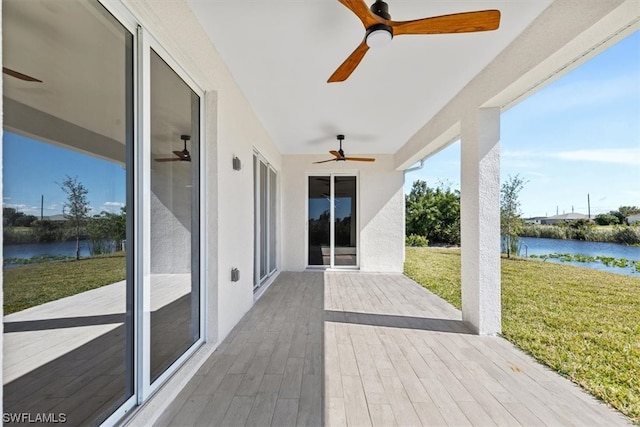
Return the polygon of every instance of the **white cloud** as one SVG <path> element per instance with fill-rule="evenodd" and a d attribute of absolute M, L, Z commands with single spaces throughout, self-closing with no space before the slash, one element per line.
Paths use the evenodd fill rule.
<path fill-rule="evenodd" d="M 548 154 L 551 157 L 572 161 L 581 161 L 619 164 L 635 166 L 640 165 L 640 148 L 632 149 L 592 149 L 578 150 L 562 151 Z"/>
<path fill-rule="evenodd" d="M 609 149 L 584 149 L 560 151 L 554 152 L 542 151 L 538 152 L 532 151 L 506 151 L 502 153 L 502 157 L 512 159 L 526 165 L 528 160 L 550 158 L 572 161 L 593 162 L 616 164 L 635 166 L 640 165 L 640 148 L 611 148 Z"/>
<path fill-rule="evenodd" d="M 125 204 L 121 202 L 112 201 L 108 201 L 103 203 L 100 209 L 101 212 L 104 211 L 112 213 L 119 213 L 121 208 L 125 206 Z"/>

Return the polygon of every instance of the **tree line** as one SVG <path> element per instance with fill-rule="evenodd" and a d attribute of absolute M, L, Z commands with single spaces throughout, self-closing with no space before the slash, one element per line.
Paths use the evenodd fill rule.
<path fill-rule="evenodd" d="M 578 220 L 566 221 L 553 225 L 526 224 L 522 217 L 519 196 L 527 181 L 518 175 L 508 177 L 501 187 L 500 202 L 500 216 L 502 243 L 502 251 L 509 256 L 518 254 L 520 247 L 519 237 L 545 237 L 563 239 L 602 241 L 626 244 L 640 244 L 640 227 L 631 227 L 628 223 L 628 216 L 640 213 L 640 207 L 632 206 L 621 206 L 618 210 L 596 216 L 594 220 Z M 460 191 L 451 189 L 448 185 L 440 184 L 430 188 L 424 180 L 417 180 L 413 183 L 410 193 L 405 196 L 406 242 L 407 246 L 448 245 L 460 245 Z M 609 229 L 599 229 L 595 225 L 614 225 Z"/>
<path fill-rule="evenodd" d="M 67 177 L 58 185 L 66 195 L 66 200 L 64 204 L 64 221 L 56 221 L 29 215 L 9 207 L 3 207 L 3 232 L 4 244 L 41 243 L 49 242 L 76 241 L 76 259 L 80 259 L 80 240 L 88 240 L 91 256 L 114 252 L 122 249 L 122 243 L 126 238 L 126 208 L 122 207 L 119 213 L 103 212 L 89 216 L 91 210 L 88 198 L 88 189 L 76 178 Z"/>

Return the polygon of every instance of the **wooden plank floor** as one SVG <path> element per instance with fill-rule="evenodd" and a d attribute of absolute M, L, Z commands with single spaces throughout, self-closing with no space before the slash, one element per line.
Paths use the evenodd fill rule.
<path fill-rule="evenodd" d="M 370 274 L 355 272 L 286 272 L 271 286 L 160 417 L 157 426 L 227 425 L 232 426 L 394 426 L 534 425 L 631 426 L 628 419 L 595 399 L 570 382 L 537 363 L 501 338 L 471 335 L 462 323 L 459 311 L 402 275 Z"/>

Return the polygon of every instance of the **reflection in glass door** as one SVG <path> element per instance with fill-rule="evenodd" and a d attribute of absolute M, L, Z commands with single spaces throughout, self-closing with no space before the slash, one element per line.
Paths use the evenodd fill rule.
<path fill-rule="evenodd" d="M 330 231 L 331 215 L 331 176 L 310 176 L 308 179 L 308 264 L 311 266 L 331 266 L 331 235 Z"/>
<path fill-rule="evenodd" d="M 2 0 L 3 65 L 15 72 L 3 75 L 3 242 L 4 254 L 3 281 L 3 425 L 99 425 L 134 395 L 132 224 L 132 189 L 134 46 L 134 35 L 96 1 L 72 0 L 58 2 L 44 1 Z"/>
<path fill-rule="evenodd" d="M 335 266 L 357 266 L 356 221 L 356 176 L 334 176 L 334 182 L 333 202 L 334 208 L 334 248 L 333 253 Z"/>
<path fill-rule="evenodd" d="M 357 181 L 355 176 L 329 175 L 325 176 L 309 176 L 308 181 L 308 266 L 357 266 L 357 252 L 356 191 Z"/>
<path fill-rule="evenodd" d="M 151 172 L 150 279 L 151 315 L 150 347 L 150 380 L 154 381 L 199 339 L 200 300 L 199 269 L 199 109 L 200 97 L 152 50 L 151 55 Z"/>

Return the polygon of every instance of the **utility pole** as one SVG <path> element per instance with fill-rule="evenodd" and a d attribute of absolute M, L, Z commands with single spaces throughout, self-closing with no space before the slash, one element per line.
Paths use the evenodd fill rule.
<path fill-rule="evenodd" d="M 590 195 L 588 192 L 587 196 L 588 206 L 588 219 L 591 219 L 590 206 Z"/>
<path fill-rule="evenodd" d="M 40 219 L 42 222 L 43 218 L 43 211 L 44 199 L 44 195 L 41 195 L 41 217 Z"/>

